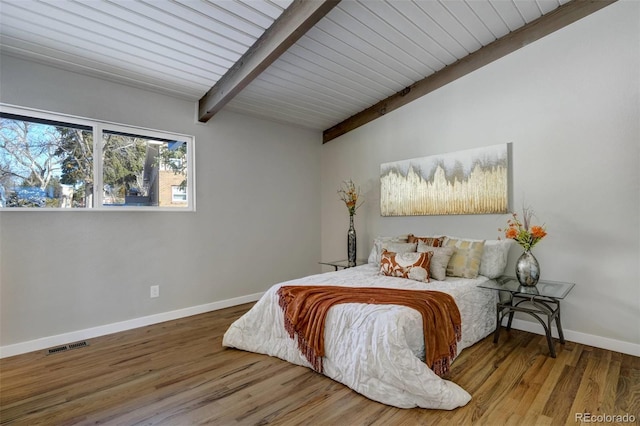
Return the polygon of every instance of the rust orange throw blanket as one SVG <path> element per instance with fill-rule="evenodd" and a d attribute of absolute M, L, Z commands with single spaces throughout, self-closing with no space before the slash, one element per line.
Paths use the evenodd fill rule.
<path fill-rule="evenodd" d="M 457 343 L 461 338 L 461 318 L 459 310 L 452 296 L 443 292 L 366 287 L 318 286 L 283 286 L 278 291 L 279 303 L 284 312 L 284 322 L 286 330 L 293 339 L 296 334 L 299 349 L 316 371 L 322 372 L 322 358 L 324 354 L 324 328 L 327 312 L 334 305 L 344 303 L 386 304 L 405 305 L 418 311 L 422 314 L 425 349 L 425 362 L 439 377 L 448 373 L 451 361 L 457 352 Z"/>

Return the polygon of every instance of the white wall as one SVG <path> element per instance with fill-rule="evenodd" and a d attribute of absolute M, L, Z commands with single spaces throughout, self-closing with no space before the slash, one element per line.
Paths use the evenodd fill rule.
<path fill-rule="evenodd" d="M 639 89 L 640 71 L 640 1 L 621 1 L 538 41 L 383 117 L 324 145 L 322 149 L 322 255 L 324 259 L 344 257 L 349 216 L 335 193 L 342 180 L 350 178 L 362 186 L 366 202 L 356 215 L 359 257 L 367 257 L 374 236 L 406 233 L 427 234 L 437 233 L 491 239 L 498 238 L 497 228 L 505 226 L 506 215 L 393 217 L 381 217 L 379 206 L 379 167 L 381 163 L 511 142 L 513 149 L 513 209 L 520 210 L 524 202 L 530 204 L 548 228 L 549 236 L 533 249 L 541 265 L 543 279 L 576 282 L 576 287 L 563 303 L 563 325 L 571 337 L 640 354 L 640 166 Z M 517 247 L 511 251 L 509 272 L 520 252 Z"/>
<path fill-rule="evenodd" d="M 145 317 L 164 318 L 160 314 L 264 292 L 273 283 L 318 272 L 320 215 L 320 133 L 225 112 L 215 116 L 207 125 L 195 124 L 195 103 L 84 76 L 3 55 L 0 61 L 1 102 L 150 128 L 196 135 L 197 213 L 86 212 L 2 212 L 0 218 L 1 237 L 0 248 L 0 346 L 5 347 L 57 335 L 74 336 L 72 332 Z M 149 299 L 149 287 L 152 283 L 160 285 L 160 298 Z"/>

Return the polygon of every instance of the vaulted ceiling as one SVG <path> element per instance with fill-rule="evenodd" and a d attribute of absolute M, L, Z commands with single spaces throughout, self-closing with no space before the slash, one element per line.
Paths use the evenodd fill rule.
<path fill-rule="evenodd" d="M 217 107 L 325 131 L 325 141 L 345 132 L 530 42 L 603 7 L 612 1 L 572 0 L 322 0 L 129 0 L 0 0 L 0 48 L 4 53 L 195 101 L 200 101 L 200 121 L 206 121 L 203 105 L 232 74 L 248 64 L 266 48 L 272 56 L 250 70 L 253 74 Z M 277 37 L 268 37 L 278 23 L 294 13 L 293 9 L 310 5 L 315 15 L 302 25 L 284 27 L 286 42 L 274 48 L 267 46 Z"/>

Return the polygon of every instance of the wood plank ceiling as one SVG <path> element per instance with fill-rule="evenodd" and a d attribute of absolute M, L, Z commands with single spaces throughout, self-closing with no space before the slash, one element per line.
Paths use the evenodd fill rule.
<path fill-rule="evenodd" d="M 204 95 L 272 24 L 293 0 L 256 0 L 211 2 L 196 0 L 114 0 L 0 0 L 0 49 L 4 52 L 112 80 L 155 90 L 195 101 Z"/>
<path fill-rule="evenodd" d="M 458 61 L 561 7 L 570 0 L 343 0 L 228 103 L 225 108 L 259 117 L 324 131 Z M 203 97 L 291 4 L 293 0 L 0 0 L 0 49 L 5 53 L 195 101 Z"/>
<path fill-rule="evenodd" d="M 269 108 L 271 117 L 285 121 L 290 120 L 306 126 L 325 129 L 393 94 L 421 79 L 438 71 L 527 23 L 560 6 L 558 1 L 412 1 L 343 1 L 228 105 L 233 109 L 259 115 L 263 109 Z"/>

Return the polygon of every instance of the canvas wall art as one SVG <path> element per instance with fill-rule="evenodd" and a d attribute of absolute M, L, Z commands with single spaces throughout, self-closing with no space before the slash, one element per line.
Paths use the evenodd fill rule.
<path fill-rule="evenodd" d="M 450 153 L 381 164 L 380 176 L 381 188 L 381 216 L 442 215 L 465 214 L 486 214 L 509 213 L 508 162 L 508 143 Z"/>

